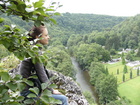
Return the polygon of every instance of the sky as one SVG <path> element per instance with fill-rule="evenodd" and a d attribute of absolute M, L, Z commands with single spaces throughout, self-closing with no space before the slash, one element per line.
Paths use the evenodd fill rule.
<path fill-rule="evenodd" d="M 51 2 L 55 1 L 56 2 L 60 2 L 61 5 L 63 5 L 61 8 L 57 9 L 58 12 L 63 13 L 69 12 L 70 13 L 80 13 L 97 14 L 102 15 L 119 16 L 134 16 L 138 14 L 140 14 L 140 0 L 45 0 L 45 1 L 44 5 L 48 6 L 50 3 Z M 33 2 L 37 1 L 39 0 L 29 0 Z"/>
<path fill-rule="evenodd" d="M 98 14 L 102 15 L 119 16 L 134 16 L 138 14 L 140 14 L 140 0 L 46 0 L 46 3 L 52 1 L 56 1 L 60 2 L 60 4 L 64 5 L 56 11 L 63 13 L 67 12 L 72 13 L 81 13 Z"/>

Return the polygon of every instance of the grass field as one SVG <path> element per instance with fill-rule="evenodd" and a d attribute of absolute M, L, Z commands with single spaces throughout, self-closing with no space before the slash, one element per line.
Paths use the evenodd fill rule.
<path fill-rule="evenodd" d="M 104 64 L 106 68 L 107 66 L 109 73 L 109 74 L 113 74 L 117 79 L 118 84 L 122 83 L 123 81 L 123 73 L 124 65 L 122 65 L 122 62 L 116 62 L 118 63 L 110 64 Z M 126 81 L 130 80 L 130 69 L 133 69 L 131 67 L 127 66 L 128 73 L 125 74 L 125 79 Z M 132 74 L 133 74 L 132 78 L 135 78 L 137 75 L 137 70 L 132 70 Z M 119 69 L 119 74 L 117 74 L 117 69 Z"/>
<path fill-rule="evenodd" d="M 133 105 L 140 105 L 140 76 L 138 77 L 137 77 L 128 81 L 123 83 L 118 86 L 118 89 L 120 96 L 127 96 L 125 97 L 131 101 Z"/>
<path fill-rule="evenodd" d="M 122 62 L 116 62 L 118 63 L 110 64 L 105 64 L 105 67 L 107 67 L 109 72 L 109 74 L 113 74 L 116 78 L 117 76 L 118 88 L 118 89 L 120 96 L 124 96 L 132 102 L 132 105 L 140 105 L 140 76 L 137 76 L 137 70 L 132 70 L 132 71 L 133 76 L 131 80 L 130 77 L 130 69 L 132 69 L 131 67 L 127 66 L 128 71 L 129 72 L 125 74 L 125 80 L 127 81 L 123 82 L 122 79 L 123 81 L 122 77 L 123 79 L 123 73 L 124 65 L 122 65 Z M 119 74 L 117 74 L 117 69 L 119 69 Z"/>

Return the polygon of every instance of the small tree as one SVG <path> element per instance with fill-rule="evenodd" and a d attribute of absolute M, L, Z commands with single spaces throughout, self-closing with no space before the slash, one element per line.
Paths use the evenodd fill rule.
<path fill-rule="evenodd" d="M 117 69 L 117 74 L 119 74 L 119 69 Z"/>
<path fill-rule="evenodd" d="M 111 101 L 115 101 L 117 97 L 119 94 L 118 95 L 117 85 L 117 81 L 116 77 L 115 77 L 112 75 L 107 75 L 107 76 L 103 74 L 102 76 L 101 74 L 99 78 L 98 76 L 98 78 L 95 85 L 97 93 L 98 93 L 99 97 L 99 103 L 103 105 L 105 105 L 109 103 Z"/>
<path fill-rule="evenodd" d="M 126 58 L 122 57 L 122 64 L 125 65 L 126 63 L 125 59 Z"/>
<path fill-rule="evenodd" d="M 108 76 L 109 72 L 107 66 L 106 69 L 106 73 Z"/>
<path fill-rule="evenodd" d="M 125 74 L 123 74 L 123 82 L 125 82 Z"/>
<path fill-rule="evenodd" d="M 123 71 L 124 74 L 128 72 L 127 67 L 125 64 Z"/>
<path fill-rule="evenodd" d="M 126 59 L 132 61 L 134 60 L 133 55 L 130 53 L 129 52 L 126 56 Z"/>
<path fill-rule="evenodd" d="M 138 66 L 137 72 L 137 76 L 139 76 L 139 68 Z"/>
<path fill-rule="evenodd" d="M 130 79 L 132 79 L 132 69 L 130 72 Z"/>

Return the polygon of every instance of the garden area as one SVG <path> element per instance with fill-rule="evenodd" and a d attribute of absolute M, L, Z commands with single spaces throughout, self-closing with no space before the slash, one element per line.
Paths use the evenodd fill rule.
<path fill-rule="evenodd" d="M 114 75 L 117 79 L 118 87 L 118 91 L 121 97 L 125 96 L 128 99 L 132 102 L 132 105 L 139 105 L 140 101 L 139 99 L 140 95 L 139 86 L 140 88 L 140 84 L 139 80 L 140 82 L 139 69 L 139 64 L 137 65 L 134 64 L 137 64 L 133 62 L 137 62 L 135 61 L 131 62 L 131 65 L 133 64 L 135 65 L 134 66 L 130 66 L 130 62 L 124 65 L 123 63 L 122 65 L 122 61 L 120 61 L 115 63 L 109 64 L 104 64 L 104 65 L 108 70 L 109 74 L 110 74 Z M 126 68 L 127 70 L 126 74 L 125 72 L 124 74 Z"/>
<path fill-rule="evenodd" d="M 124 82 L 134 78 L 138 76 L 139 76 L 139 70 L 138 66 L 140 65 L 136 65 L 132 67 L 133 66 L 128 66 L 126 63 L 125 65 L 121 63 L 123 62 L 121 61 L 111 64 L 109 64 L 107 63 L 103 65 L 108 69 L 109 74 L 113 74 L 117 79 L 118 84 L 120 84 Z M 137 66 L 137 70 L 136 68 Z"/>

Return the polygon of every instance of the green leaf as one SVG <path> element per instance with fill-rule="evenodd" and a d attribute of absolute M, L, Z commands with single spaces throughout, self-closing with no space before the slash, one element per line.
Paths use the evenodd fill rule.
<path fill-rule="evenodd" d="M 44 97 L 44 95 L 39 98 L 46 104 L 50 103 L 49 102 L 49 98 L 46 94 Z"/>
<path fill-rule="evenodd" d="M 54 15 L 56 15 L 60 16 L 61 14 L 59 12 L 55 12 Z"/>
<path fill-rule="evenodd" d="M 19 4 L 21 5 L 17 5 L 18 10 L 21 10 L 19 11 L 23 12 L 25 11 L 26 5 L 24 4 Z"/>
<path fill-rule="evenodd" d="M 37 75 L 33 75 L 28 78 L 31 78 L 38 79 Z"/>
<path fill-rule="evenodd" d="M 54 99 L 53 97 L 49 97 L 46 95 L 42 96 L 39 98 L 46 104 L 50 103 L 49 104 L 51 103 L 52 104 L 61 104 L 63 103 L 59 100 Z"/>
<path fill-rule="evenodd" d="M 38 8 L 43 6 L 44 2 L 43 4 L 44 0 L 40 0 L 40 1 L 34 3 L 34 8 Z"/>
<path fill-rule="evenodd" d="M 19 101 L 23 101 L 25 97 L 24 96 L 20 96 L 16 98 L 16 101 L 21 102 Z"/>
<path fill-rule="evenodd" d="M 13 90 L 11 91 L 16 91 L 17 89 L 17 84 L 16 84 L 12 82 L 9 82 L 5 85 L 9 87 L 9 89 Z"/>
<path fill-rule="evenodd" d="M 6 82 L 10 80 L 10 76 L 8 72 L 0 72 L 1 79 Z"/>
<path fill-rule="evenodd" d="M 7 102 L 6 105 L 22 105 L 18 102 Z"/>
<path fill-rule="evenodd" d="M 40 90 L 36 87 L 32 88 L 29 89 L 29 90 L 37 95 L 38 95 L 39 91 Z"/>
<path fill-rule="evenodd" d="M 48 83 L 43 83 L 41 84 L 42 90 L 46 89 L 47 86 L 48 88 Z"/>
<path fill-rule="evenodd" d="M 52 2 L 52 5 L 56 4 L 56 2 Z"/>
<path fill-rule="evenodd" d="M 53 9 L 46 9 L 46 11 L 56 11 Z"/>
<path fill-rule="evenodd" d="M 52 84 L 47 87 L 51 88 L 57 88 L 57 85 L 56 84 Z"/>
<path fill-rule="evenodd" d="M 50 17 L 50 21 L 54 23 L 55 24 L 57 24 L 56 20 L 55 20 L 51 18 Z"/>
<path fill-rule="evenodd" d="M 26 52 L 32 57 L 34 57 L 34 53 L 33 53 L 30 51 Z"/>
<path fill-rule="evenodd" d="M 2 84 L 0 84 L 0 93 L 3 94 L 7 91 L 10 89 L 6 86 Z"/>
<path fill-rule="evenodd" d="M 3 18 L 0 18 L 0 23 L 1 23 L 5 20 Z"/>
<path fill-rule="evenodd" d="M 24 87 L 26 86 L 25 83 L 21 83 L 21 82 L 17 84 L 18 86 L 19 91 L 21 91 L 26 88 Z"/>
<path fill-rule="evenodd" d="M 59 7 L 62 7 L 64 5 L 59 5 Z"/>
<path fill-rule="evenodd" d="M 31 93 L 26 97 L 31 98 L 37 97 L 38 96 L 32 93 Z"/>
<path fill-rule="evenodd" d="M 8 90 L 9 89 L 3 89 L 1 93 L 1 94 L 5 94 Z"/>
<path fill-rule="evenodd" d="M 25 105 L 28 104 L 33 104 L 34 102 L 34 100 L 32 99 L 26 99 L 24 102 Z"/>
<path fill-rule="evenodd" d="M 35 84 L 33 82 L 29 80 L 25 80 L 24 82 L 30 86 L 33 86 Z"/>
<path fill-rule="evenodd" d="M 46 89 L 42 92 L 41 96 L 47 96 L 45 95 L 50 96 L 52 95 L 52 94 L 50 90 Z"/>
<path fill-rule="evenodd" d="M 8 92 L 7 91 L 4 95 L 3 93 L 2 99 L 6 101 L 6 100 L 10 99 L 10 97 Z"/>
<path fill-rule="evenodd" d="M 55 104 L 62 104 L 62 101 L 55 99 L 52 97 L 50 97 L 49 100 L 50 103 Z"/>
<path fill-rule="evenodd" d="M 10 30 L 11 29 L 9 25 L 4 25 L 4 27 L 9 29 Z"/>
<path fill-rule="evenodd" d="M 18 74 L 16 74 L 14 78 L 14 80 L 21 80 L 22 78 L 22 76 Z"/>
<path fill-rule="evenodd" d="M 41 21 L 37 20 L 35 22 L 35 26 L 40 26 L 41 25 Z"/>
<path fill-rule="evenodd" d="M 37 20 L 43 21 L 44 19 L 44 17 L 42 16 L 38 16 Z"/>

